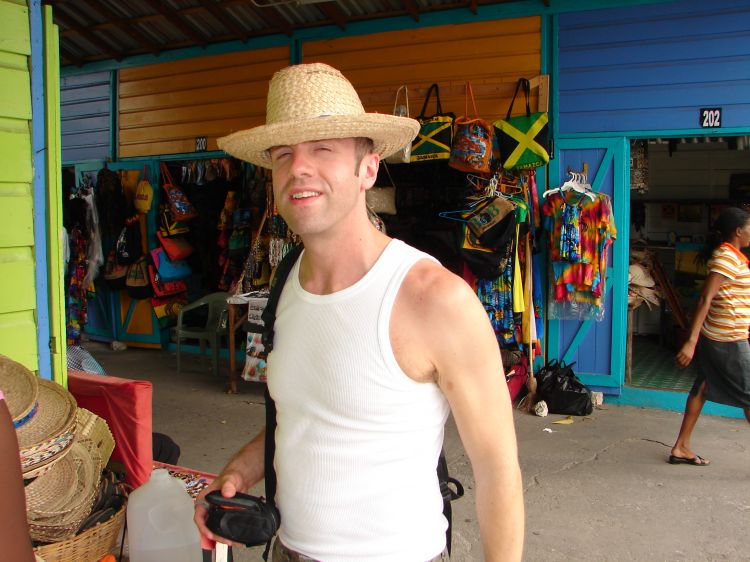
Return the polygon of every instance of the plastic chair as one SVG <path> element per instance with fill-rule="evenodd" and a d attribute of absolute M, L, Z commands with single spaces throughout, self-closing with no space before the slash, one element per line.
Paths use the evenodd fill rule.
<path fill-rule="evenodd" d="M 230 295 L 226 292 L 215 292 L 207 295 L 183 307 L 178 314 L 176 333 L 177 371 L 181 373 L 181 339 L 199 339 L 202 363 L 204 359 L 206 341 L 211 347 L 212 359 L 211 368 L 214 376 L 218 375 L 218 363 L 221 340 L 222 335 L 226 334 L 226 328 L 221 326 L 222 315 L 227 308 L 226 300 Z M 183 315 L 187 312 L 204 306 L 208 307 L 207 319 L 204 326 L 189 326 L 183 325 Z"/>

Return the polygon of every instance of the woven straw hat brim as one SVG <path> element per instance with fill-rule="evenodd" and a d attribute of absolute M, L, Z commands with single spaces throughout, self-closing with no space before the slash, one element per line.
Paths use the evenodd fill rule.
<path fill-rule="evenodd" d="M 389 156 L 413 141 L 419 131 L 420 123 L 411 118 L 377 113 L 365 113 L 357 115 L 333 115 L 269 124 L 246 130 L 236 132 L 217 140 L 219 148 L 238 158 L 266 168 L 272 168 L 272 163 L 268 150 L 275 146 L 286 146 L 317 140 L 363 137 L 372 139 L 375 151 L 382 158 Z"/>
<path fill-rule="evenodd" d="M 27 512 L 30 520 L 45 522 L 49 517 L 64 517 L 75 511 L 79 511 L 96 493 L 102 466 L 101 459 L 97 447 L 91 440 L 81 439 L 72 445 L 68 454 L 49 471 L 26 486 Z"/>
<path fill-rule="evenodd" d="M 39 379 L 38 384 L 38 408 L 34 417 L 16 431 L 19 444 L 22 468 L 24 474 L 31 470 L 39 467 L 70 445 L 75 429 L 76 411 L 77 407 L 75 399 L 67 390 L 57 383 Z"/>
<path fill-rule="evenodd" d="M 4 355 L 0 355 L 0 389 L 4 393 L 7 406 L 14 422 L 21 420 L 30 413 L 37 399 L 38 389 L 38 378 L 26 367 Z"/>

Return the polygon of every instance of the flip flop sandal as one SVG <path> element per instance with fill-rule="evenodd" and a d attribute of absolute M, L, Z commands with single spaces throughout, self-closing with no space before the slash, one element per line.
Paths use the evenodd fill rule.
<path fill-rule="evenodd" d="M 710 463 L 698 455 L 692 458 L 678 457 L 680 456 L 670 455 L 669 460 L 669 464 L 686 464 L 696 466 L 708 466 Z"/>

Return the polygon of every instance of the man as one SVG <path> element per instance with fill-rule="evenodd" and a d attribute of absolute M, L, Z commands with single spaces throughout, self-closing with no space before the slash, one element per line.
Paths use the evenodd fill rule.
<path fill-rule="evenodd" d="M 318 560 L 326 562 L 387 561 L 425 562 L 445 559 L 445 522 L 435 468 L 443 440 L 443 430 L 450 408 L 473 467 L 476 484 L 477 513 L 486 561 L 513 561 L 521 558 L 524 523 L 523 500 L 511 406 L 497 343 L 485 311 L 468 285 L 428 256 L 378 231 L 368 220 L 364 193 L 375 184 L 380 160 L 409 143 L 419 130 L 418 122 L 408 118 L 366 113 L 352 85 L 336 70 L 322 63 L 292 66 L 275 74 L 269 86 L 266 125 L 219 138 L 219 146 L 232 155 L 273 170 L 274 203 L 292 231 L 300 235 L 305 247 L 283 290 L 276 315 L 274 348 L 268 359 L 269 389 L 277 408 L 275 467 L 278 479 L 276 499 L 281 515 L 281 527 L 273 549 L 274 560 Z M 227 498 L 260 482 L 264 473 L 263 431 L 231 459 L 212 486 Z M 205 526 L 206 509 L 198 503 L 195 520 L 203 536 L 219 541 Z"/>

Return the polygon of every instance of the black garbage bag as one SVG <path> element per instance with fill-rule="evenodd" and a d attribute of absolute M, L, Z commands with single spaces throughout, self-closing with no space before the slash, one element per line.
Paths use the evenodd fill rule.
<path fill-rule="evenodd" d="M 568 364 L 551 359 L 536 375 L 537 381 L 537 392 L 540 398 L 546 402 L 550 413 L 570 415 L 588 415 L 592 413 L 593 407 L 591 397 L 591 392 L 578 378 L 573 371 L 572 367 L 575 363 Z"/>

